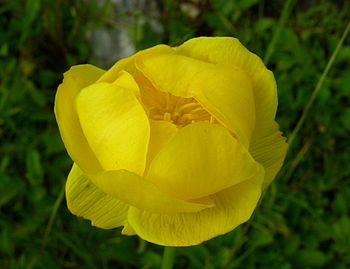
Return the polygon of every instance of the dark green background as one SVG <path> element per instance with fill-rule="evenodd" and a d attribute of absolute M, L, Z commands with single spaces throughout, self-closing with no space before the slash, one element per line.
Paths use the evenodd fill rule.
<path fill-rule="evenodd" d="M 160 268 L 162 248 L 133 237 L 120 237 L 120 230 L 101 230 L 90 226 L 90 222 L 71 215 L 65 204 L 63 193 L 65 179 L 71 164 L 60 138 L 53 114 L 53 105 L 56 88 L 62 79 L 62 73 L 72 65 L 80 63 L 98 64 L 86 39 L 86 33 L 98 27 L 112 28 L 115 21 L 127 15 L 131 18 L 130 34 L 137 50 L 161 43 L 177 45 L 192 37 L 202 35 L 222 35 L 238 37 L 245 46 L 263 58 L 276 77 L 279 93 L 279 107 L 277 120 L 286 136 L 291 134 L 350 18 L 350 2 L 325 0 L 295 1 L 220 0 L 213 1 L 158 1 L 159 18 L 155 18 L 163 27 L 163 33 L 156 33 L 147 21 L 139 20 L 145 15 L 141 9 L 127 14 L 117 13 L 110 2 L 99 6 L 93 1 L 34 0 L 20 1 L 0 0 L 0 268 Z M 350 138 L 350 39 L 347 38 L 340 50 L 289 152 L 284 168 L 264 196 L 249 225 L 242 225 L 227 235 L 216 238 L 198 246 L 177 249 L 175 268 L 274 268 L 278 269 L 301 268 L 350 268 Z M 181 11 L 180 4 L 192 2 L 200 12 L 195 20 Z"/>

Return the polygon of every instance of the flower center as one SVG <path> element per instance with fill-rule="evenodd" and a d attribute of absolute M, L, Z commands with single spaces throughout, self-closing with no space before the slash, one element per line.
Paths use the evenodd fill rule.
<path fill-rule="evenodd" d="M 199 121 L 208 121 L 214 124 L 215 120 L 214 117 L 209 114 L 194 98 L 187 98 L 175 96 L 167 92 L 160 91 L 149 85 L 145 86 L 141 87 L 141 98 L 150 118 L 154 120 L 161 120 L 168 121 L 174 124 L 178 127 L 183 127 L 191 123 Z"/>

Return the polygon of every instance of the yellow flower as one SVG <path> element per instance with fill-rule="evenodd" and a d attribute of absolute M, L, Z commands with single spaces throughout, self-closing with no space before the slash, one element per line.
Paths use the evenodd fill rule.
<path fill-rule="evenodd" d="M 66 195 L 68 207 L 72 213 L 91 220 L 93 225 L 106 229 L 124 226 L 122 233 L 128 235 L 136 234 L 147 241 L 166 246 L 185 246 L 194 245 L 228 232 L 249 219 L 260 197 L 262 190 L 271 182 L 282 165 L 287 149 L 287 145 L 274 120 L 277 106 L 276 84 L 272 72 L 266 69 L 260 58 L 245 49 L 237 39 L 226 37 L 201 37 L 192 39 L 177 47 L 160 45 L 142 51 L 118 62 L 107 71 L 88 65 L 74 66 L 64 74 L 64 79 L 57 92 L 55 103 L 55 113 L 63 141 L 74 163 L 66 184 Z"/>

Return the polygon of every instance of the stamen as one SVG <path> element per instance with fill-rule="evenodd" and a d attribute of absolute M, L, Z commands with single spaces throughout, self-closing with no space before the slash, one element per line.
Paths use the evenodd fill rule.
<path fill-rule="evenodd" d="M 158 120 L 164 120 L 164 114 L 163 116 L 158 114 L 153 114 L 152 117 L 153 119 Z"/>
<path fill-rule="evenodd" d="M 190 111 L 190 112 L 194 114 L 195 113 L 204 111 L 202 107 L 198 107 L 194 109 Z"/>
<path fill-rule="evenodd" d="M 171 118 L 171 114 L 169 112 L 165 112 L 163 116 L 163 118 L 165 121 L 169 121 L 172 122 Z"/>
<path fill-rule="evenodd" d="M 149 82 L 148 84 L 141 83 L 146 86 L 140 88 L 142 102 L 147 113 L 150 118 L 154 120 L 167 121 L 175 124 L 179 129 L 189 124 L 200 121 L 206 121 L 212 123 L 216 123 L 215 118 L 208 113 L 194 98 L 187 98 L 183 97 L 175 96 L 168 92 L 164 92 L 157 89 Z M 149 81 L 145 78 L 141 77 L 140 80 Z"/>
<path fill-rule="evenodd" d="M 192 109 L 193 109 L 198 106 L 200 105 L 198 103 L 190 102 L 191 103 L 186 103 L 178 108 L 177 107 L 177 111 L 181 112 L 185 112 L 183 111 L 189 108 Z"/>
<path fill-rule="evenodd" d="M 183 118 L 187 120 L 194 120 L 198 119 L 198 115 L 194 114 L 183 114 L 182 117 Z"/>
<path fill-rule="evenodd" d="M 165 98 L 166 106 L 166 110 L 171 110 L 171 97 L 169 93 L 167 92 L 165 92 Z"/>
<path fill-rule="evenodd" d="M 215 119 L 214 118 L 211 114 L 210 116 L 210 124 L 213 124 Z"/>

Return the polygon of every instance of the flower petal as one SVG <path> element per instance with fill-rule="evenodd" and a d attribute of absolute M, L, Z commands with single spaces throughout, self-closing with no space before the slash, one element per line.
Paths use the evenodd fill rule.
<path fill-rule="evenodd" d="M 150 54 L 154 55 L 155 54 L 174 53 L 174 50 L 170 47 L 166 45 L 161 44 L 150 48 L 148 49 L 142 50 L 131 56 L 120 60 L 115 63 L 103 76 L 102 75 L 98 81 L 99 82 L 107 82 L 111 83 L 115 81 L 117 76 L 119 72 L 123 70 L 133 74 L 135 70 L 135 66 L 134 62 L 136 58 L 145 54 Z"/>
<path fill-rule="evenodd" d="M 78 65 L 73 67 L 64 74 L 64 79 L 62 83 L 58 88 L 55 100 L 55 113 L 62 139 L 71 158 L 85 171 L 96 172 L 102 169 L 99 163 L 87 142 L 82 130 L 75 107 L 75 98 L 82 89 L 94 83 L 105 71 L 90 65 Z"/>
<path fill-rule="evenodd" d="M 129 73 L 123 70 L 122 70 L 115 76 L 116 80 L 112 82 L 113 84 L 118 86 L 119 87 L 131 90 L 137 98 L 139 100 L 141 99 L 139 87 L 133 76 Z"/>
<path fill-rule="evenodd" d="M 95 186 L 76 164 L 74 164 L 69 174 L 66 185 L 66 197 L 69 210 L 74 214 L 85 218 L 91 220 L 92 224 L 100 228 L 109 229 L 118 227 L 126 224 L 127 222 L 126 218 L 129 205 L 126 204 L 105 193 Z"/>
<path fill-rule="evenodd" d="M 138 70 L 142 72 L 145 77 L 152 83 L 155 88 L 161 91 L 168 92 L 176 96 L 187 97 L 185 98 L 193 97 L 196 88 L 190 87 L 192 79 L 199 73 L 209 68 L 214 68 L 214 65 L 201 61 L 180 55 L 176 55 L 173 50 L 171 55 L 170 53 L 164 54 L 160 53 L 156 54 L 143 54 L 136 58 L 135 63 Z"/>
<path fill-rule="evenodd" d="M 237 39 L 230 37 L 199 37 L 187 41 L 176 49 L 177 53 L 213 64 L 235 67 L 246 73 L 250 78 L 254 94 L 256 119 L 255 120 L 256 127 L 254 133 L 263 133 L 265 129 L 268 133 L 274 121 L 277 108 L 277 96 L 276 83 L 272 72 L 267 69 L 261 59 L 256 55 L 247 50 Z M 257 136 L 251 139 L 258 139 Z M 262 137 L 266 135 L 264 133 Z"/>
<path fill-rule="evenodd" d="M 286 138 L 282 136 L 281 132 L 278 129 L 278 124 L 274 122 L 273 128 L 269 129 L 270 132 L 264 135 L 252 140 L 250 151 L 255 160 L 264 166 L 265 170 L 265 176 L 263 186 L 265 188 L 269 185 L 276 175 L 282 166 L 285 157 L 287 152 L 288 146 L 286 142 Z"/>
<path fill-rule="evenodd" d="M 254 129 L 256 116 L 253 91 L 249 79 L 245 73 L 237 69 L 222 68 L 218 68 L 212 69 L 208 69 L 200 73 L 192 79 L 191 87 L 199 89 L 196 93 L 194 97 L 199 103 L 223 125 L 235 134 L 238 140 L 248 149 L 250 140 Z"/>
<path fill-rule="evenodd" d="M 229 131 L 219 124 L 211 124 L 207 122 L 197 122 L 186 126 L 179 130 L 174 138 L 160 151 L 151 164 L 149 171 L 146 178 L 157 186 L 166 193 L 184 200 L 189 200 L 207 196 L 239 183 L 251 177 L 260 166 L 229 132 Z"/>
<path fill-rule="evenodd" d="M 135 174 L 125 170 L 118 170 L 116 171 L 109 171 L 91 175 L 88 176 L 93 182 L 97 186 L 106 193 L 114 197 L 142 210 L 167 214 L 178 212 L 194 212 L 199 211 L 214 205 L 210 199 L 205 199 L 198 201 L 190 202 L 192 201 L 186 201 L 169 196 L 159 190 L 154 184 Z"/>
<path fill-rule="evenodd" d="M 188 98 L 193 97 L 210 113 L 235 134 L 247 149 L 255 124 L 255 108 L 253 90 L 248 76 L 243 72 L 238 69 L 227 66 L 218 66 L 199 60 L 180 55 L 170 54 L 144 54 L 136 59 L 136 66 L 143 74 L 154 86 L 157 90 L 168 92 L 174 95 Z"/>
<path fill-rule="evenodd" d="M 279 130 L 279 125 L 274 121 L 276 110 L 271 108 L 277 107 L 277 99 L 276 92 L 277 94 L 276 83 L 272 73 L 260 71 L 260 76 L 258 73 L 256 76 L 261 83 L 255 90 L 255 103 L 257 114 L 256 119 L 256 123 L 249 150 L 254 158 L 263 165 L 266 171 L 264 182 L 264 187 L 267 187 L 272 181 L 282 166 L 287 152 L 288 146 L 286 139 Z"/>
<path fill-rule="evenodd" d="M 168 246 L 188 246 L 195 245 L 219 235 L 227 233 L 242 223 L 249 219 L 256 206 L 261 194 L 261 184 L 264 172 L 261 166 L 252 179 L 247 180 L 213 195 L 212 198 L 217 206 L 193 213 L 157 214 L 140 210 L 134 207 L 130 207 L 128 215 L 128 221 L 138 235 L 145 240 L 161 245 Z"/>
<path fill-rule="evenodd" d="M 150 137 L 149 146 L 148 150 L 147 163 L 150 164 L 154 158 L 163 147 L 174 137 L 178 130 L 175 125 L 167 121 L 151 120 L 150 123 Z"/>
<path fill-rule="evenodd" d="M 118 86 L 118 80 L 114 83 L 96 83 L 84 89 L 77 98 L 77 109 L 82 128 L 89 144 L 105 170 L 127 169 L 140 175 L 144 173 L 149 137 L 149 125 L 147 116 L 143 108 L 137 99 L 134 93 L 138 89 L 130 89 Z M 138 85 L 130 83 L 130 85 Z"/>
<path fill-rule="evenodd" d="M 135 231 L 133 229 L 128 222 L 124 227 L 121 232 L 121 234 L 130 236 L 132 235 L 136 235 Z"/>
<path fill-rule="evenodd" d="M 241 68 L 250 75 L 252 75 L 261 69 L 266 69 L 263 63 L 260 58 L 256 55 L 252 53 L 243 46 L 238 39 L 230 37 L 197 37 L 189 40 L 176 48 L 176 53 L 183 55 L 203 61 L 214 64 L 218 64 L 229 65 Z"/>

